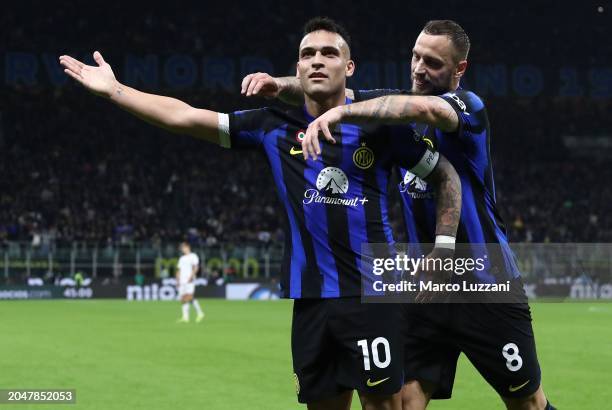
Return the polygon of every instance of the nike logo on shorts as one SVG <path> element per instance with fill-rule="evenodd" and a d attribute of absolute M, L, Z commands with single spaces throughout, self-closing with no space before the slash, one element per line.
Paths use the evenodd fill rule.
<path fill-rule="evenodd" d="M 517 391 L 526 386 L 530 381 L 531 380 L 527 380 L 526 382 L 520 385 L 515 387 L 511 385 L 509 386 L 508 391 L 512 393 Z"/>
<path fill-rule="evenodd" d="M 370 379 L 367 380 L 366 385 L 369 387 L 374 387 L 390 379 L 390 377 L 388 377 L 386 378 L 372 382 Z"/>

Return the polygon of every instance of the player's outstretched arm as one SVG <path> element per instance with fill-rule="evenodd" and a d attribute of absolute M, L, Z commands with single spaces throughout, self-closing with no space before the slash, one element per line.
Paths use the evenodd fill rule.
<path fill-rule="evenodd" d="M 450 237 L 455 238 L 457 233 L 461 212 L 462 200 L 461 181 L 456 171 L 450 162 L 444 156 L 440 155 L 437 165 L 431 173 L 425 179 L 433 188 L 435 192 L 436 202 L 436 236 Z"/>
<path fill-rule="evenodd" d="M 87 65 L 67 55 L 62 55 L 59 59 L 60 63 L 64 68 L 64 72 L 94 94 L 109 99 L 123 109 L 147 122 L 172 132 L 190 135 L 201 138 L 213 143 L 220 144 L 218 112 L 195 108 L 184 102 L 174 98 L 145 93 L 124 85 L 117 80 L 110 65 L 105 61 L 100 53 L 96 51 L 93 56 L 97 66 Z"/>
<path fill-rule="evenodd" d="M 257 72 L 248 75 L 243 78 L 241 86 L 241 93 L 247 97 L 254 96 L 262 96 L 266 98 L 277 98 L 286 103 L 292 105 L 302 105 L 304 102 L 304 97 L 303 90 L 299 81 L 296 77 L 273 77 L 266 73 Z M 354 100 L 354 92 L 350 89 L 346 89 L 346 96 Z"/>

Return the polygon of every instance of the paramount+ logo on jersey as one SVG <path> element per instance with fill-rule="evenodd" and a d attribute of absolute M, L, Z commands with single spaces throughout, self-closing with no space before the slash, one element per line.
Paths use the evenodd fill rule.
<path fill-rule="evenodd" d="M 349 179 L 346 173 L 341 168 L 335 167 L 325 167 L 319 173 L 316 180 L 316 189 L 307 189 L 304 193 L 303 205 L 308 205 L 315 203 L 346 206 L 352 207 L 363 206 L 369 201 L 365 196 L 360 197 L 356 196 L 348 197 L 349 187 Z M 353 164 L 361 170 L 367 170 L 371 168 L 375 161 L 375 157 L 374 152 L 363 143 L 354 152 L 352 156 Z"/>
<path fill-rule="evenodd" d="M 347 175 L 342 169 L 335 167 L 326 167 L 319 172 L 316 181 L 316 189 L 307 189 L 304 193 L 303 205 L 308 205 L 316 203 L 354 207 L 365 205 L 369 200 L 365 197 L 346 197 L 349 190 L 349 181 Z"/>

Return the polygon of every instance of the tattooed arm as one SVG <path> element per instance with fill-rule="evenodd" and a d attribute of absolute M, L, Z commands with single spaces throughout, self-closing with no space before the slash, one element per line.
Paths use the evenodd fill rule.
<path fill-rule="evenodd" d="M 389 95 L 370 100 L 343 106 L 341 111 L 342 121 L 350 122 L 363 121 L 372 121 L 390 124 L 395 123 L 417 122 L 427 124 L 446 132 L 456 131 L 460 122 L 456 112 L 450 104 L 442 98 L 433 96 L 399 95 Z"/>
<path fill-rule="evenodd" d="M 455 252 L 455 240 L 461 213 L 461 184 L 458 175 L 447 159 L 440 155 L 437 166 L 425 180 L 432 186 L 436 194 L 436 244 L 426 258 L 435 260 L 452 258 Z M 429 268 L 430 264 L 426 264 L 427 268 L 423 268 L 420 272 L 426 274 L 427 278 L 435 283 L 448 283 L 452 275 L 452 271 Z M 436 292 L 420 291 L 417 295 L 415 301 L 419 303 L 425 303 L 437 301 L 443 294 Z"/>
<path fill-rule="evenodd" d="M 456 131 L 459 127 L 459 118 L 456 112 L 450 104 L 442 98 L 434 96 L 398 95 L 389 95 L 361 102 L 334 107 L 310 123 L 302 143 L 304 159 L 311 157 L 315 160 L 320 152 L 320 145 L 318 139 L 320 132 L 324 138 L 331 143 L 336 143 L 330 131 L 339 122 L 359 123 L 404 124 L 412 122 L 425 123 L 446 132 Z"/>
<path fill-rule="evenodd" d="M 425 179 L 434 189 L 436 196 L 436 236 L 443 236 L 456 237 L 461 211 L 461 183 L 458 175 L 454 168 L 446 158 L 441 155 L 435 169 Z"/>

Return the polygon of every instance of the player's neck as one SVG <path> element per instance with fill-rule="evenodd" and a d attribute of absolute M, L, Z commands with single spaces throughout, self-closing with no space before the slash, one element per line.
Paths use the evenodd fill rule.
<path fill-rule="evenodd" d="M 307 112 L 313 117 L 316 118 L 328 111 L 330 109 L 345 104 L 346 98 L 346 92 L 344 88 L 342 88 L 341 92 L 322 98 L 315 98 L 305 95 L 305 104 Z"/>

